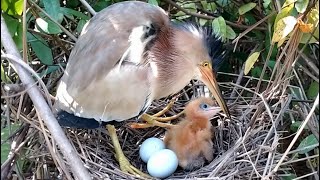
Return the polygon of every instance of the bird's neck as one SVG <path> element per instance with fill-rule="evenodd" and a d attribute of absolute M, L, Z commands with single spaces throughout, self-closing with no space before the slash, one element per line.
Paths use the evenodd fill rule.
<path fill-rule="evenodd" d="M 151 82 L 154 88 L 153 91 L 155 100 L 178 92 L 186 86 L 194 76 L 189 64 L 185 60 L 178 52 L 173 42 L 174 40 L 174 34 L 170 31 L 166 32 L 160 32 L 157 41 L 154 45 L 150 51 L 149 56 L 150 61 L 150 66 L 152 70 L 153 78 Z"/>
<path fill-rule="evenodd" d="M 187 111 L 186 114 L 186 119 L 191 122 L 190 123 L 191 128 L 195 131 L 197 131 L 211 127 L 211 124 L 209 119 L 208 118 L 194 112 Z"/>

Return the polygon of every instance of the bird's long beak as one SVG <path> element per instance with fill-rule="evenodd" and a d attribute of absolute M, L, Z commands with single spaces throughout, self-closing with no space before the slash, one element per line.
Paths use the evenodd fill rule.
<path fill-rule="evenodd" d="M 200 80 L 204 82 L 204 83 L 209 89 L 212 93 L 214 97 L 225 114 L 230 118 L 230 113 L 228 108 L 223 98 L 214 74 L 213 73 L 211 66 L 201 66 L 199 67 L 201 74 Z"/>

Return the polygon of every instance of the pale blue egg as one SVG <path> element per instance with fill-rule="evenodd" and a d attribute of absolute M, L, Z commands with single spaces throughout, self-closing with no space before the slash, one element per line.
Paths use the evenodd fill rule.
<path fill-rule="evenodd" d="M 175 153 L 171 150 L 167 149 L 163 149 L 153 154 L 150 158 L 147 164 L 147 169 L 149 174 L 154 177 L 159 178 L 165 178 L 169 176 L 175 172 L 178 166 L 178 159 Z"/>
<path fill-rule="evenodd" d="M 142 160 L 146 163 L 147 163 L 150 157 L 156 152 L 165 148 L 165 144 L 164 143 L 161 139 L 156 138 L 152 137 L 154 138 L 149 138 L 144 141 L 141 146 L 139 152 L 139 154 Z"/>

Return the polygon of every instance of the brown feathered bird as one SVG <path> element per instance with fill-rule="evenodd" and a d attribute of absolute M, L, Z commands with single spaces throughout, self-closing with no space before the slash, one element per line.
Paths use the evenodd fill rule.
<path fill-rule="evenodd" d="M 201 167 L 206 161 L 212 161 L 213 158 L 212 127 L 210 120 L 216 114 L 221 110 L 212 99 L 202 97 L 192 101 L 186 106 L 185 111 L 185 119 L 180 122 L 176 125 L 169 129 L 166 133 L 164 141 L 165 141 L 166 147 L 174 151 L 179 159 L 179 164 L 183 169 L 188 170 L 192 170 Z"/>
<path fill-rule="evenodd" d="M 127 1 L 114 4 L 97 13 L 84 27 L 70 55 L 66 69 L 57 89 L 56 101 L 54 107 L 57 118 L 61 126 L 80 128 L 97 128 L 110 123 L 112 121 L 124 121 L 131 118 L 138 117 L 152 124 L 156 118 L 145 113 L 153 101 L 177 93 L 182 89 L 193 79 L 199 80 L 206 84 L 225 113 L 229 115 L 228 108 L 222 97 L 213 69 L 225 56 L 226 52 L 221 41 L 209 30 L 190 24 L 183 23 L 179 24 L 171 22 L 164 10 L 159 7 L 139 1 Z M 121 170 L 135 174 L 143 174 L 132 166 L 122 151 L 117 138 L 116 130 L 112 125 L 108 125 L 108 131 L 115 147 L 116 154 Z"/>

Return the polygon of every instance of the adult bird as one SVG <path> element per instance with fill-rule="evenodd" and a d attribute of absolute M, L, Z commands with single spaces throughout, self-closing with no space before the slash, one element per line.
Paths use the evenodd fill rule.
<path fill-rule="evenodd" d="M 99 12 L 86 24 L 70 55 L 66 69 L 57 90 L 56 101 L 54 107 L 60 125 L 78 128 L 96 128 L 111 121 L 122 121 L 135 117 L 139 117 L 150 123 L 154 120 L 152 116 L 145 114 L 153 100 L 161 98 L 176 93 L 182 89 L 193 79 L 198 79 L 206 84 L 225 113 L 229 115 L 228 109 L 222 97 L 212 69 L 213 63 L 219 62 L 224 55 L 220 41 L 207 31 L 199 27 L 189 24 L 175 24 L 171 22 L 162 8 L 145 3 L 136 1 L 128 1 L 114 4 Z M 123 171 L 135 174 L 143 174 L 132 166 L 121 151 L 114 126 L 108 125 L 108 130 L 115 148 L 117 158 Z"/>

